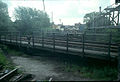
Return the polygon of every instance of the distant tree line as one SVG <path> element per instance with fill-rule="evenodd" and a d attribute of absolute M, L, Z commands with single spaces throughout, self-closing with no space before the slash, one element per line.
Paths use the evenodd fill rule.
<path fill-rule="evenodd" d="M 0 2 L 0 31 L 8 31 L 9 30 L 11 26 L 11 22 L 8 12 L 8 8 L 7 4 L 6 4 L 1 1 Z"/>
<path fill-rule="evenodd" d="M 42 30 L 46 30 L 44 29 L 50 28 L 50 20 L 46 12 L 38 10 L 35 8 L 23 7 L 19 7 L 15 8 L 14 15 L 14 23 L 9 16 L 8 9 L 8 8 L 7 4 L 2 2 L 1 0 L 0 2 L 0 31 L 12 31 L 10 32 L 15 31 L 17 31 L 21 33 L 22 34 L 31 34 L 35 31 Z"/>

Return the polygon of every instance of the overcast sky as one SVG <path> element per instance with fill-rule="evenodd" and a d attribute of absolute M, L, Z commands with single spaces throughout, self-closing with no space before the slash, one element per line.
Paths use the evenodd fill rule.
<path fill-rule="evenodd" d="M 55 23 L 55 24 L 59 24 L 60 22 L 60 18 L 61 20 L 62 21 L 64 25 L 73 25 L 75 23 L 79 23 L 77 22 L 83 23 L 83 18 L 85 14 L 91 12 L 95 11 L 99 11 L 99 6 L 103 7 L 102 8 L 102 10 L 108 6 L 114 3 L 115 0 L 44 0 L 45 2 L 46 11 L 51 19 L 52 14 L 50 13 L 53 12 L 53 19 Z M 43 5 L 42 0 L 1 0 L 7 3 L 9 8 L 9 14 L 12 18 L 13 14 L 14 8 L 20 6 L 31 7 L 36 8 L 40 10 L 43 10 Z"/>

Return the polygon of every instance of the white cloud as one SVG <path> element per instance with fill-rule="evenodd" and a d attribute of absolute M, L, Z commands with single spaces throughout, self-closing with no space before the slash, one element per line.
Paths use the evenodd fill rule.
<path fill-rule="evenodd" d="M 99 5 L 98 4 L 98 0 L 83 0 L 85 1 L 82 0 L 80 1 L 79 2 L 80 6 L 78 7 L 79 9 L 79 13 L 85 14 L 91 12 L 98 10 Z"/>
<path fill-rule="evenodd" d="M 65 18 L 61 21 L 64 21 L 63 24 L 68 25 L 69 24 L 70 25 L 74 25 L 76 23 L 80 22 L 80 24 L 82 20 L 83 22 L 83 18 Z"/>
<path fill-rule="evenodd" d="M 111 5 L 115 3 L 115 0 L 110 0 L 110 3 Z"/>

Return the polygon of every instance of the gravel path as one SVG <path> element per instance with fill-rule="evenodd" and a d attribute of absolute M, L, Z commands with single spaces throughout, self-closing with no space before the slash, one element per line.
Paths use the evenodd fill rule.
<path fill-rule="evenodd" d="M 57 63 L 57 62 L 51 60 L 47 60 L 47 57 L 46 59 L 41 57 L 37 57 L 31 56 L 33 57 L 27 56 L 29 57 L 25 56 L 27 57 L 12 56 L 11 57 L 12 61 L 13 59 L 13 63 L 21 67 L 21 71 L 22 69 L 25 73 L 29 73 L 35 75 L 35 79 L 39 81 L 47 80 L 51 77 L 54 79 L 52 80 L 59 81 L 88 81 L 88 79 L 82 78 L 81 78 L 77 76 L 72 75 L 72 73 L 67 73 L 60 71 L 59 71 L 62 67 L 63 65 L 61 63 Z"/>

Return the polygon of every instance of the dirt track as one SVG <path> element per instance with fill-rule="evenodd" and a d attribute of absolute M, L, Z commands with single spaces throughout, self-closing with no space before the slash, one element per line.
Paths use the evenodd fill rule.
<path fill-rule="evenodd" d="M 57 62 L 58 60 L 57 59 L 55 60 L 57 61 L 50 60 L 46 57 L 40 57 L 36 56 L 38 57 L 34 56 L 30 57 L 31 56 L 23 56 L 25 57 L 21 56 L 23 57 L 15 56 L 11 56 L 11 58 L 13 61 L 13 63 L 21 67 L 21 71 L 22 69 L 25 73 L 29 73 L 35 75 L 35 79 L 40 81 L 43 80 L 41 81 L 46 80 L 50 79 L 48 78 L 53 78 L 53 81 L 87 81 L 90 79 L 86 79 L 79 76 L 76 76 L 69 72 L 66 72 L 62 71 L 63 65 L 62 63 L 58 62 Z"/>

